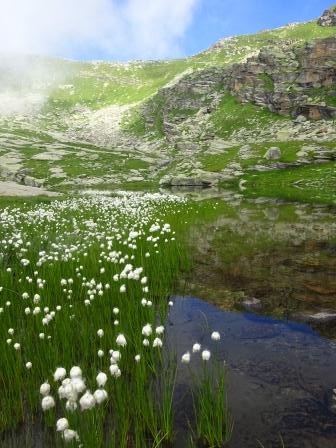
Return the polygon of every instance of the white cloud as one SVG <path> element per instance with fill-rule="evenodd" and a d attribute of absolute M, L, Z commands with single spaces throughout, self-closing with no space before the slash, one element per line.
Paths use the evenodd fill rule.
<path fill-rule="evenodd" d="M 14 52 L 34 54 L 45 54 L 69 57 L 76 57 L 76 55 L 96 55 L 107 58 L 155 58 L 175 56 L 181 51 L 180 42 L 192 19 L 195 8 L 199 0 L 0 0 L 0 52 Z"/>

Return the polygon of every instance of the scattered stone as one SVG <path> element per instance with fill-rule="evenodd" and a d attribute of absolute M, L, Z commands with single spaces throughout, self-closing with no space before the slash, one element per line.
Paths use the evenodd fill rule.
<path fill-rule="evenodd" d="M 55 197 L 60 195 L 60 193 L 52 192 L 42 188 L 38 188 L 33 186 L 22 185 L 17 183 L 13 181 L 0 181 L 0 196 L 38 196 L 43 195 Z"/>
<path fill-rule="evenodd" d="M 281 152 L 280 148 L 276 147 L 270 147 L 266 152 L 264 156 L 267 160 L 277 160 L 281 158 Z"/>
<path fill-rule="evenodd" d="M 301 115 L 298 115 L 294 121 L 296 123 L 303 123 L 307 121 L 307 118 L 303 115 L 299 114 Z"/>
<path fill-rule="evenodd" d="M 261 300 L 253 297 L 245 300 L 242 303 L 243 307 L 248 310 L 254 310 L 252 309 L 258 310 L 262 307 L 262 303 Z"/>
<path fill-rule="evenodd" d="M 165 186 L 170 186 L 174 187 L 181 186 L 202 187 L 210 187 L 215 182 L 209 179 L 205 179 L 189 177 L 165 177 L 160 180 L 160 185 Z"/>
<path fill-rule="evenodd" d="M 51 167 L 50 170 L 52 179 L 53 178 L 66 178 L 67 176 L 63 169 L 60 167 Z"/>
<path fill-rule="evenodd" d="M 298 320 L 309 323 L 316 324 L 327 324 L 336 323 L 336 313 L 332 311 L 331 311 L 326 310 L 315 313 L 303 312 L 296 313 L 292 315 L 292 317 Z"/>
<path fill-rule="evenodd" d="M 215 138 L 210 142 L 208 150 L 209 153 L 221 153 L 226 152 L 224 151 L 232 146 L 231 143 L 221 139 L 217 138 Z"/>
<path fill-rule="evenodd" d="M 52 152 L 48 151 L 46 152 L 37 154 L 32 157 L 33 160 L 44 161 L 58 161 L 62 159 L 62 155 L 57 153 L 58 152 Z"/>

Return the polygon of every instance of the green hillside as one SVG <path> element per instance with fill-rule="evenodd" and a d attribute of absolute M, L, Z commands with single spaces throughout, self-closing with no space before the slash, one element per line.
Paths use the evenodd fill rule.
<path fill-rule="evenodd" d="M 0 72 L 1 81 L 9 86 L 8 95 L 14 91 L 24 105 L 22 110 L 0 114 L 0 174 L 3 178 L 38 185 L 42 183 L 49 188 L 67 189 L 77 185 L 142 183 L 156 185 L 168 176 L 197 177 L 212 174 L 217 183 L 225 182 L 226 175 L 216 176 L 233 163 L 240 164 L 243 171 L 262 161 L 263 153 L 269 142 L 278 147 L 278 142 L 298 140 L 305 144 L 314 143 L 323 122 L 311 123 L 312 131 L 293 136 L 292 118 L 278 114 L 252 103 L 243 104 L 222 86 L 220 82 L 211 84 L 213 77 L 220 77 L 222 72 L 234 64 L 242 64 L 263 49 L 286 51 L 303 48 L 306 43 L 335 36 L 335 27 L 323 27 L 313 22 L 289 25 L 273 30 L 265 30 L 253 35 L 244 35 L 223 39 L 205 51 L 189 58 L 165 61 L 136 61 L 127 63 L 87 62 L 31 57 L 27 59 L 28 75 L 13 77 L 5 71 Z M 259 146 L 258 154 L 241 160 L 238 150 L 245 141 Z M 314 98 L 334 106 L 336 97 L 330 89 L 314 90 Z M 267 73 L 258 76 L 266 89 L 273 90 L 273 80 Z M 186 92 L 178 90 L 189 81 L 190 89 Z M 31 107 L 32 99 L 40 102 Z M 203 110 L 208 108 L 211 112 L 206 115 Z M 329 120 L 327 126 L 334 126 Z M 214 138 L 217 144 L 211 144 Z M 287 160 L 284 154 L 281 160 Z"/>

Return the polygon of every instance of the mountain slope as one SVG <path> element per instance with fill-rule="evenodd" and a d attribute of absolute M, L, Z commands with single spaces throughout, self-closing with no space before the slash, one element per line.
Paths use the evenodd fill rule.
<path fill-rule="evenodd" d="M 336 137 L 334 118 L 335 94 L 335 69 L 336 27 L 313 22 L 295 24 L 254 34 L 223 39 L 199 55 L 180 60 L 121 63 L 91 62 L 85 63 L 30 57 L 14 71 L 18 75 L 13 77 L 11 60 L 0 72 L 1 84 L 7 88 L 0 94 L 3 106 L 0 110 L 0 176 L 28 184 L 67 188 L 72 185 L 121 184 L 126 182 L 182 184 L 208 184 L 242 179 L 247 171 L 286 168 L 335 158 L 335 148 L 329 145 Z M 274 145 L 281 150 L 278 159 L 264 159 L 265 152 Z M 308 157 L 303 148 L 311 146 Z"/>

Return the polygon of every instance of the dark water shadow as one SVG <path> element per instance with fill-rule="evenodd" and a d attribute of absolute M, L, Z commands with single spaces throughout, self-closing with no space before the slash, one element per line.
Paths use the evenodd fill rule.
<path fill-rule="evenodd" d="M 332 399 L 332 390 L 336 385 L 336 344 L 320 336 L 307 325 L 258 316 L 248 313 L 225 312 L 204 301 L 190 297 L 176 297 L 174 306 L 169 315 L 167 329 L 167 336 L 170 346 L 178 349 L 178 359 L 185 352 L 191 349 L 194 342 L 200 342 L 203 348 L 210 349 L 214 358 L 226 363 L 228 374 L 228 394 L 229 404 L 234 420 L 234 430 L 232 439 L 228 446 L 232 448 L 250 448 L 259 446 L 258 439 L 266 448 L 280 447 L 280 434 L 288 448 L 334 448 L 336 444 L 336 404 Z M 191 397 L 182 399 L 191 382 L 189 367 L 195 375 L 202 372 L 203 363 L 199 354 L 193 354 L 189 366 L 181 365 L 177 381 L 177 408 L 179 423 L 179 435 L 176 447 L 186 446 L 188 427 L 185 423 L 186 417 L 191 416 Z M 222 336 L 221 341 L 215 342 L 210 339 L 211 330 L 218 330 Z"/>

